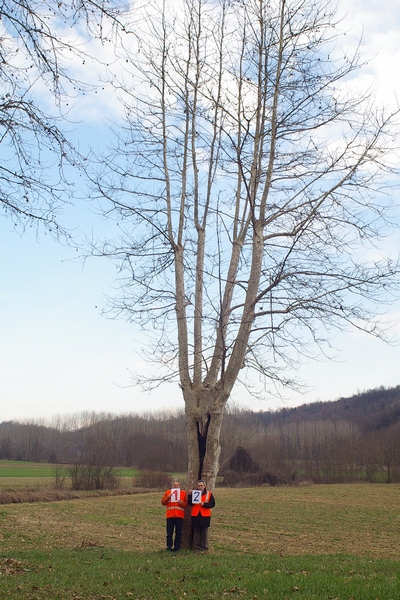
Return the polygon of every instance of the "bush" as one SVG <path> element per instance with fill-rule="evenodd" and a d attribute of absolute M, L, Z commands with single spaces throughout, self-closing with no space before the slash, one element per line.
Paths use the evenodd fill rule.
<path fill-rule="evenodd" d="M 224 474 L 223 482 L 222 483 L 223 485 L 232 486 L 236 485 L 239 481 L 241 477 L 240 474 L 235 471 L 231 470 L 227 470 Z"/>
<path fill-rule="evenodd" d="M 54 478 L 55 482 L 54 485 L 55 489 L 56 489 L 60 490 L 64 488 L 65 480 L 68 475 L 68 471 L 66 467 L 64 465 L 56 464 L 55 464 L 53 468 Z"/>
<path fill-rule="evenodd" d="M 162 472 L 147 470 L 141 472 L 141 474 L 133 478 L 133 485 L 137 487 L 152 488 L 161 488 L 165 489 L 170 487 L 171 481 L 171 477 L 169 474 Z"/>
<path fill-rule="evenodd" d="M 227 470 L 224 474 L 222 485 L 236 487 L 256 487 L 264 485 L 276 486 L 277 485 L 286 484 L 287 482 L 285 478 L 281 476 L 275 475 L 267 471 L 260 470 L 256 472 L 248 473 L 238 473 L 232 470 Z"/>
<path fill-rule="evenodd" d="M 71 477 L 71 489 L 76 490 L 101 490 L 108 489 L 110 490 L 118 488 L 120 484 L 116 469 L 113 467 L 104 466 L 86 465 L 77 463 L 68 467 L 69 476 Z"/>

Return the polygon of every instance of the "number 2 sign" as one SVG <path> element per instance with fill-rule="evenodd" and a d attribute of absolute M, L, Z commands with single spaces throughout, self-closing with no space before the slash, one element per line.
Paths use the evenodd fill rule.
<path fill-rule="evenodd" d="M 201 503 L 201 499 L 202 491 L 200 490 L 193 490 L 192 493 L 192 502 L 193 504 L 197 504 Z"/>

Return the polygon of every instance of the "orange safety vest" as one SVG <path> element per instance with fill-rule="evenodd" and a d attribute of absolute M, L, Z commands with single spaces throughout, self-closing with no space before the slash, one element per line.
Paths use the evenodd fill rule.
<path fill-rule="evenodd" d="M 200 513 L 202 517 L 210 517 L 211 515 L 211 510 L 210 508 L 206 508 L 200 504 L 193 504 L 191 510 L 191 516 L 195 517 L 196 516 Z M 207 492 L 205 500 L 204 501 L 202 496 L 202 501 L 207 502 L 209 502 L 211 496 L 211 492 Z"/>
<path fill-rule="evenodd" d="M 172 490 L 166 490 L 166 491 L 161 501 L 162 504 L 166 506 L 166 518 L 184 518 L 184 507 L 180 506 L 178 502 L 172 502 L 169 500 L 167 500 L 168 496 L 174 491 Z M 180 489 L 180 501 L 181 501 L 187 504 L 186 492 Z"/>

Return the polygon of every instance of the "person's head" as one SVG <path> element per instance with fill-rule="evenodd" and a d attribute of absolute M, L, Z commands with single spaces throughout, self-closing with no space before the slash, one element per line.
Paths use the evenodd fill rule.
<path fill-rule="evenodd" d="M 197 485 L 197 489 L 202 490 L 206 488 L 206 484 L 205 481 L 200 479 L 199 481 L 198 479 Z"/>
<path fill-rule="evenodd" d="M 173 479 L 172 482 L 172 488 L 180 488 L 180 481 L 177 479 Z"/>

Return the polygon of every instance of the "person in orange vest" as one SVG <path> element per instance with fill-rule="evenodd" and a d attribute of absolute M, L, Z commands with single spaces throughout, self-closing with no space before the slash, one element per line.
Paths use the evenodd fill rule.
<path fill-rule="evenodd" d="M 172 482 L 172 488 L 165 491 L 165 492 L 161 500 L 162 505 L 166 506 L 166 551 L 179 551 L 181 544 L 182 532 L 184 521 L 184 510 L 188 505 L 186 492 L 180 488 L 180 484 L 179 480 L 175 479 Z"/>
<path fill-rule="evenodd" d="M 190 491 L 188 494 L 188 502 L 191 507 L 191 522 L 193 530 L 193 550 L 199 552 L 208 550 L 208 535 L 211 518 L 211 510 L 215 505 L 215 500 L 212 492 L 207 492 L 205 480 L 199 480 L 197 484 L 197 488 L 200 492 L 200 494 Z"/>

